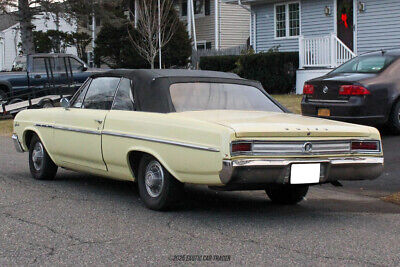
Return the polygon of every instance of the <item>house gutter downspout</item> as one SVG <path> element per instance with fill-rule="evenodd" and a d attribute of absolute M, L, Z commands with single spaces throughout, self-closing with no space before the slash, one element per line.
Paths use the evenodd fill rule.
<path fill-rule="evenodd" d="M 256 23 L 254 22 L 253 21 L 253 15 L 255 14 L 252 10 L 252 9 L 244 5 L 243 5 L 241 0 L 238 0 L 237 5 L 250 12 L 251 17 L 250 18 L 250 45 L 252 45 L 254 50 L 256 51 L 255 40 L 252 39 L 255 39 L 255 31 L 252 30 L 254 30 L 253 23 Z"/>

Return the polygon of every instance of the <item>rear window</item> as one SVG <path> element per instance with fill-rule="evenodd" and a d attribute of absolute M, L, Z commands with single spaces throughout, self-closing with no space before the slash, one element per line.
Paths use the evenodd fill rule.
<path fill-rule="evenodd" d="M 178 83 L 170 85 L 170 93 L 173 104 L 177 112 L 189 111 L 212 110 L 250 110 L 265 111 L 282 112 L 282 110 L 274 103 L 260 90 L 255 87 L 246 85 L 222 83 L 212 83 L 203 82 L 199 83 Z"/>
<path fill-rule="evenodd" d="M 391 64 L 396 58 L 392 56 L 387 56 L 381 55 L 383 56 L 371 56 L 357 57 L 342 65 L 330 73 L 379 73 Z"/>

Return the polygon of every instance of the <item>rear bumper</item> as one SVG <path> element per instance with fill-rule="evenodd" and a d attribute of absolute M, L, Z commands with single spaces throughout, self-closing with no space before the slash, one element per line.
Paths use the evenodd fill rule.
<path fill-rule="evenodd" d="M 330 158 L 302 159 L 298 158 L 288 159 L 249 159 L 227 160 L 223 160 L 223 168 L 220 174 L 221 182 L 226 185 L 263 184 L 286 184 L 290 183 L 290 172 L 292 164 L 307 163 L 321 163 L 321 171 L 319 184 L 341 180 L 371 180 L 380 176 L 383 171 L 384 165 L 384 161 L 383 157 L 345 157 L 343 158 Z"/>
<path fill-rule="evenodd" d="M 14 143 L 15 148 L 17 152 L 24 153 L 24 151 L 22 146 L 17 135 L 15 134 L 13 134 L 12 137 L 12 139 Z"/>
<path fill-rule="evenodd" d="M 303 98 L 301 105 L 302 114 L 308 116 L 318 117 L 318 109 L 323 108 L 327 108 L 330 110 L 331 116 L 327 117 L 320 117 L 323 118 L 330 119 L 349 122 L 371 125 L 375 125 L 384 124 L 387 120 L 386 114 L 384 109 L 386 104 L 380 103 L 379 105 L 375 104 L 377 103 L 371 104 L 365 101 L 361 98 L 355 98 L 351 99 L 347 102 L 323 102 L 322 100 L 317 102 L 311 102 Z"/>

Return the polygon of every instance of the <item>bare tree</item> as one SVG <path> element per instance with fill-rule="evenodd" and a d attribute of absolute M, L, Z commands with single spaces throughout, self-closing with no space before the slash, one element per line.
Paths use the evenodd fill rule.
<path fill-rule="evenodd" d="M 96 10 L 96 16 L 109 16 L 110 12 L 105 11 L 111 10 L 115 7 L 121 5 L 122 0 L 0 0 L 0 13 L 9 13 L 16 17 L 20 24 L 20 28 L 22 51 L 25 54 L 30 54 L 35 52 L 33 36 L 34 27 L 33 22 L 36 15 L 46 13 L 51 14 L 58 30 L 59 27 L 60 17 L 62 17 L 67 21 L 72 22 L 72 20 L 81 20 L 83 16 L 87 17 L 91 10 Z"/>
<path fill-rule="evenodd" d="M 157 0 L 139 0 L 136 9 L 136 21 L 130 21 L 129 25 L 133 30 L 134 35 L 129 30 L 129 38 L 133 46 L 138 52 L 150 65 L 152 69 L 154 69 L 154 65 L 157 55 L 166 44 L 170 41 L 177 29 L 179 18 L 175 15 L 171 15 L 171 12 L 176 12 L 173 8 L 173 0 L 161 0 L 160 7 L 158 7 Z M 159 35 L 161 35 L 160 42 L 159 41 Z M 160 19 L 160 26 L 159 23 L 159 17 Z"/>

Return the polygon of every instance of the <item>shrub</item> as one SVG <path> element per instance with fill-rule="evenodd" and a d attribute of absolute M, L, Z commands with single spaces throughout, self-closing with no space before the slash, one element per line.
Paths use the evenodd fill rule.
<path fill-rule="evenodd" d="M 200 69 L 205 70 L 210 70 L 228 72 L 234 72 L 236 68 L 236 64 L 238 61 L 240 56 L 229 55 L 227 56 L 208 56 L 202 57 L 201 56 L 199 65 Z"/>
<path fill-rule="evenodd" d="M 268 52 L 266 53 L 260 53 L 251 55 L 231 56 L 202 57 L 200 61 L 200 68 L 206 70 L 212 70 L 230 72 L 234 72 L 244 78 L 260 81 L 267 92 L 273 94 L 284 94 L 292 92 L 294 90 L 296 82 L 296 71 L 298 68 L 298 52 Z"/>

